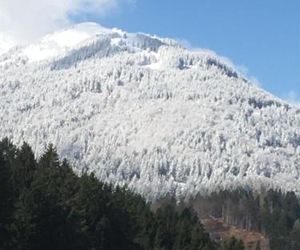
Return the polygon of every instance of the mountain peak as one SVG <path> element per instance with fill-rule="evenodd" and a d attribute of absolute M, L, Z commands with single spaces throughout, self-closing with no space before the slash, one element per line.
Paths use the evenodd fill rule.
<path fill-rule="evenodd" d="M 178 43 L 170 39 L 163 39 L 143 33 L 128 33 L 116 28 L 108 29 L 96 23 L 90 22 L 85 23 L 80 23 L 47 35 L 41 39 L 37 43 L 26 46 L 21 50 L 21 54 L 27 58 L 29 62 L 37 62 L 65 56 L 69 53 L 73 51 L 79 50 L 84 47 L 90 46 L 97 43 L 101 44 L 104 40 L 110 43 L 112 50 L 116 50 L 117 46 L 121 50 L 127 49 L 132 51 L 136 48 L 144 50 L 150 49 L 151 50 L 156 50 L 163 45 L 175 46 L 173 45 L 179 46 Z"/>

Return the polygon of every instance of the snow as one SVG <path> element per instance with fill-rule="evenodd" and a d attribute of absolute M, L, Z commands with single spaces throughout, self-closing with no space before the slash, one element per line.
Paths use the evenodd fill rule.
<path fill-rule="evenodd" d="M 258 190 L 271 187 L 300 192 L 300 110 L 261 89 L 242 77 L 227 60 L 205 50 L 191 51 L 184 48 L 175 41 L 144 34 L 133 34 L 115 29 L 106 29 L 95 24 L 87 23 L 48 35 L 37 44 L 12 51 L 4 57 L 0 57 L 0 137 L 8 136 L 20 146 L 24 140 L 29 142 L 38 157 L 44 151 L 46 144 L 52 142 L 63 157 L 67 157 L 74 165 L 77 172 L 85 171 L 94 172 L 101 180 L 131 187 L 149 199 L 155 199 L 168 194 L 180 198 L 213 191 L 238 187 L 248 187 Z"/>

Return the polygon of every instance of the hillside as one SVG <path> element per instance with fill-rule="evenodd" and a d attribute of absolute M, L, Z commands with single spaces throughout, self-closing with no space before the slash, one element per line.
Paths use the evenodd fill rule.
<path fill-rule="evenodd" d="M 46 36 L 39 43 L 24 47 L 17 47 L 0 56 L 0 137 L 8 137 L 19 146 L 26 140 L 31 146 L 36 156 L 40 156 L 45 148 L 45 142 L 52 142 L 62 157 L 67 157 L 74 165 L 77 173 L 87 170 L 95 173 L 100 180 L 121 185 L 127 184 L 150 200 L 169 195 L 181 198 L 192 196 L 199 192 L 203 194 L 222 189 L 231 189 L 240 186 L 257 190 L 275 188 L 299 192 L 300 148 L 300 109 L 285 102 L 254 85 L 237 72 L 227 60 L 207 50 L 187 50 L 176 41 L 143 34 L 134 34 L 115 29 L 107 29 L 92 23 L 85 23 Z"/>

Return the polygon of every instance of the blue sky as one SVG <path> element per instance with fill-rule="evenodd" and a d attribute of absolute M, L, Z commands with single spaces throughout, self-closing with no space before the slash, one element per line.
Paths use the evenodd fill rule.
<path fill-rule="evenodd" d="M 291 0 L 287 1 L 279 0 L 229 0 L 225 1 L 217 0 L 192 0 L 188 1 L 176 0 L 138 0 L 133 4 L 124 3 L 118 8 L 101 18 L 96 15 L 78 15 L 75 21 L 96 21 L 105 26 L 116 27 L 133 32 L 137 31 L 186 40 L 194 47 L 207 48 L 215 51 L 219 54 L 227 57 L 244 70 L 251 77 L 255 77 L 260 83 L 262 87 L 280 97 L 294 101 L 300 101 L 300 4 L 300 0 Z"/>

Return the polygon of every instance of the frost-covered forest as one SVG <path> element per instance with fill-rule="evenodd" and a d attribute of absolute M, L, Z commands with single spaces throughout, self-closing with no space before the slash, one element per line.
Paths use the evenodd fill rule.
<path fill-rule="evenodd" d="M 239 186 L 256 189 L 277 188 L 299 192 L 300 148 L 300 109 L 285 102 L 249 82 L 225 59 L 205 50 L 187 50 L 175 41 L 142 34 L 131 34 L 116 29 L 110 30 L 91 24 L 83 24 L 46 36 L 41 42 L 25 47 L 16 47 L 0 56 L 0 136 L 7 136 L 19 146 L 25 141 L 30 144 L 36 156 L 40 156 L 46 146 L 45 142 L 53 142 L 61 156 L 70 159 L 77 173 L 84 171 L 94 172 L 100 180 L 133 188 L 146 197 L 153 200 L 166 195 L 175 196 L 179 199 L 192 196 L 199 192 L 203 194 L 222 189 L 232 189 Z"/>

